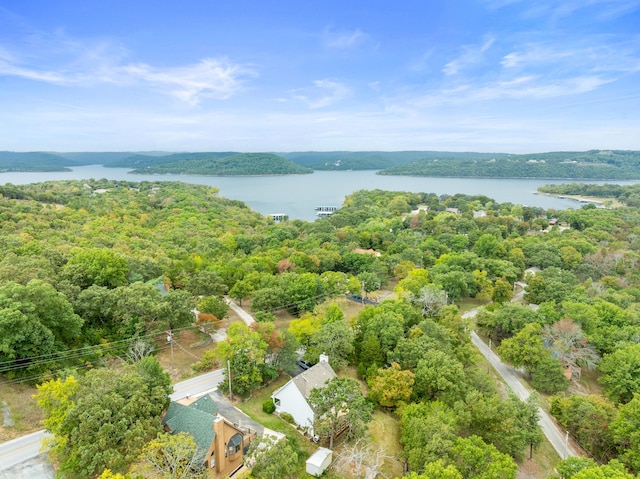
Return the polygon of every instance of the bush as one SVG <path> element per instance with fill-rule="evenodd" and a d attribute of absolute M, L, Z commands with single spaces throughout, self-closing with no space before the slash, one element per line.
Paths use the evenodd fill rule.
<path fill-rule="evenodd" d="M 262 404 L 262 408 L 264 412 L 268 414 L 272 414 L 275 410 L 275 405 L 272 399 L 273 398 L 267 398 Z"/>
<path fill-rule="evenodd" d="M 192 365 L 192 368 L 196 371 L 200 372 L 205 371 L 210 371 L 219 365 L 219 361 L 215 354 L 214 349 L 211 349 L 204 352 L 199 361 Z"/>
<path fill-rule="evenodd" d="M 288 413 L 285 412 L 280 414 L 280 417 L 287 422 L 291 424 L 295 424 L 295 421 L 292 415 Z"/>
<path fill-rule="evenodd" d="M 266 312 L 260 311 L 256 313 L 255 313 L 254 317 L 257 322 L 272 322 L 276 320 L 277 319 L 275 315 L 269 312 Z"/>

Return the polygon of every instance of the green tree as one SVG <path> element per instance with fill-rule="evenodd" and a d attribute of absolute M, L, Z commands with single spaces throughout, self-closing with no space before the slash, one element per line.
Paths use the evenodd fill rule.
<path fill-rule="evenodd" d="M 562 391 L 566 391 L 569 385 L 569 381 L 565 375 L 565 368 L 559 360 L 554 357 L 548 352 L 541 357 L 533 372 L 532 384 L 535 389 L 546 394 L 555 394 Z"/>
<path fill-rule="evenodd" d="M 290 273 L 283 275 L 284 281 L 284 289 L 288 301 L 287 303 L 289 311 L 294 314 L 298 315 L 302 312 L 310 311 L 324 299 L 326 292 L 324 284 L 318 275 L 313 273 L 304 273 L 300 274 L 294 273 Z"/>
<path fill-rule="evenodd" d="M 332 449 L 335 435 L 343 421 L 348 425 L 348 437 L 358 437 L 365 433 L 366 427 L 372 416 L 373 404 L 367 401 L 363 394 L 359 383 L 355 380 L 348 378 L 334 377 L 321 388 L 313 388 L 309 396 L 309 403 L 315 412 L 316 422 L 313 428 L 317 434 L 329 436 L 329 448 Z"/>
<path fill-rule="evenodd" d="M 563 460 L 562 460 L 556 465 L 556 469 L 561 477 L 564 479 L 570 479 L 579 472 L 585 469 L 597 467 L 596 463 L 593 459 L 586 457 L 569 457 Z"/>
<path fill-rule="evenodd" d="M 457 436 L 458 423 L 456 413 L 442 402 L 436 401 L 428 403 L 412 403 L 400 409 L 400 441 L 404 449 L 404 454 L 411 470 L 418 471 L 423 470 L 426 465 L 448 455 L 456 440 Z"/>
<path fill-rule="evenodd" d="M 58 435 L 65 418 L 69 410 L 75 406 L 75 398 L 78 388 L 78 384 L 75 376 L 68 376 L 63 380 L 59 378 L 45 382 L 36 386 L 38 393 L 34 396 L 37 400 L 37 404 L 43 411 L 45 415 L 44 425 L 47 430 L 55 435 Z"/>
<path fill-rule="evenodd" d="M 476 242 L 473 248 L 473 252 L 477 254 L 478 256 L 486 258 L 500 258 L 505 257 L 506 251 L 502 243 L 492 234 L 483 234 Z"/>
<path fill-rule="evenodd" d="M 511 457 L 498 451 L 493 445 L 487 444 L 478 436 L 473 436 L 466 438 L 459 438 L 451 450 L 450 461 L 454 463 L 464 479 L 515 479 L 518 470 L 517 465 Z"/>
<path fill-rule="evenodd" d="M 404 479 L 463 479 L 460 473 L 453 464 L 445 465 L 441 459 L 434 462 L 427 463 L 420 473 L 412 472 L 404 476 Z"/>
<path fill-rule="evenodd" d="M 613 437 L 619 445 L 620 454 L 620 458 L 625 465 L 635 472 L 640 471 L 640 395 L 636 393 L 631 401 L 620 406 L 619 412 L 617 416 L 611 424 L 611 430 Z"/>
<path fill-rule="evenodd" d="M 145 443 L 161 431 L 160 417 L 170 402 L 168 395 L 172 390 L 169 377 L 159 367 L 155 368 L 148 364 L 156 358 L 147 358 L 147 362 L 123 366 L 117 369 L 94 369 L 79 378 L 77 390 L 63 403 L 61 396 L 74 390 L 68 380 L 61 384 L 63 392 L 54 394 L 58 404 L 51 403 L 51 390 L 57 387 L 45 385 L 36 395 L 37 402 L 45 404 L 48 421 L 54 434 L 51 453 L 60 465 L 60 471 L 67 478 L 86 478 L 96 475 L 108 467 L 117 472 L 122 472 L 140 454 Z"/>
<path fill-rule="evenodd" d="M 201 298 L 197 302 L 197 307 L 199 311 L 204 313 L 213 314 L 217 318 L 221 320 L 225 318 L 228 314 L 229 306 L 222 298 L 214 296 L 206 296 Z"/>
<path fill-rule="evenodd" d="M 524 367 L 526 372 L 532 377 L 533 372 L 546 353 L 541 334 L 541 325 L 534 323 L 526 325 L 523 329 L 512 338 L 506 339 L 502 342 L 499 348 L 499 353 L 502 359 L 516 367 Z"/>
<path fill-rule="evenodd" d="M 11 282 L 5 284 L 0 287 L 0 329 L 4 332 L 0 336 L 0 372 L 12 376 L 25 376 L 40 373 L 56 365 L 55 353 L 67 349 L 76 344 L 80 337 L 83 320 L 73 312 L 73 308 L 62 293 L 57 292 L 51 285 L 40 280 L 31 280 L 26 286 Z"/>
<path fill-rule="evenodd" d="M 92 285 L 105 286 L 109 288 L 114 288 L 127 284 L 127 278 L 128 268 L 127 261 L 124 257 L 109 249 L 105 249 L 93 248 L 94 249 L 81 250 L 69 259 L 62 272 L 63 276 L 84 289 Z"/>
<path fill-rule="evenodd" d="M 402 403 L 408 402 L 411 396 L 414 382 L 414 374 L 410 371 L 402 370 L 397 363 L 393 363 L 388 369 L 378 369 L 378 374 L 368 379 L 368 383 L 370 388 L 369 396 L 382 407 L 393 408 L 397 407 Z"/>
<path fill-rule="evenodd" d="M 322 326 L 322 319 L 310 313 L 306 313 L 297 319 L 293 319 L 289 324 L 288 330 L 296 339 L 300 344 L 305 346 L 308 345 L 312 337 L 319 331 Z"/>
<path fill-rule="evenodd" d="M 319 355 L 325 352 L 329 357 L 329 361 L 332 367 L 337 370 L 343 369 L 347 364 L 349 359 L 354 351 L 354 336 L 352 331 L 348 324 L 344 321 L 336 321 L 338 322 L 327 323 L 322 325 L 319 330 L 312 335 L 309 341 L 309 345 L 305 353 L 305 359 L 314 364 L 318 362 Z"/>
<path fill-rule="evenodd" d="M 262 383 L 267 344 L 259 333 L 251 329 L 243 322 L 234 322 L 229 326 L 227 339 L 216 346 L 215 355 L 224 365 L 229 364 L 228 368 L 231 374 L 231 388 L 233 392 L 242 396 L 247 394 L 250 390 Z M 225 374 L 222 389 L 228 391 L 228 374 Z"/>
<path fill-rule="evenodd" d="M 615 460 L 611 460 L 607 465 L 595 466 L 584 469 L 578 472 L 572 476 L 572 479 L 634 479 L 635 476 L 626 471 L 623 465 Z"/>
<path fill-rule="evenodd" d="M 510 283 L 503 278 L 497 278 L 494 283 L 491 298 L 494 303 L 502 304 L 510 301 L 513 296 L 513 289 Z"/>
<path fill-rule="evenodd" d="M 253 291 L 253 288 L 248 281 L 241 280 L 240 281 L 236 281 L 229 291 L 229 297 L 239 302 L 240 306 L 242 306 L 242 301 L 250 298 Z"/>
<path fill-rule="evenodd" d="M 262 435 L 252 443 L 246 457 L 246 462 L 251 469 L 251 477 L 258 479 L 277 479 L 287 477 L 292 477 L 297 468 L 298 454 L 287 439 L 278 439 L 269 435 Z"/>
<path fill-rule="evenodd" d="M 437 349 L 429 349 L 418 362 L 415 372 L 415 379 L 414 392 L 415 396 L 421 399 L 431 400 L 439 399 L 448 404 L 453 404 L 453 402 L 462 398 L 466 389 L 466 377 L 461 363 L 449 355 Z"/>
<path fill-rule="evenodd" d="M 599 395 L 570 395 L 565 397 L 559 396 L 553 398 L 551 404 L 551 412 L 558 421 L 597 461 L 604 463 L 616 456 L 616 446 L 610 426 L 618 414 L 616 407 L 607 399 Z"/>
<path fill-rule="evenodd" d="M 634 393 L 640 391 L 640 344 L 634 344 L 620 349 L 610 354 L 605 355 L 600 363 L 599 369 L 603 374 L 599 377 L 599 382 L 601 382 L 608 397 L 615 402 L 624 404 L 631 401 Z"/>
<path fill-rule="evenodd" d="M 214 271 L 203 270 L 189 276 L 185 284 L 185 289 L 189 291 L 193 297 L 204 296 L 221 296 L 227 293 L 228 289 L 221 276 Z"/>
<path fill-rule="evenodd" d="M 159 435 L 154 439 L 146 444 L 141 454 L 140 459 L 162 477 L 169 479 L 202 479 L 207 477 L 201 461 L 201 456 L 198 452 L 195 440 L 190 434 L 183 432 L 175 434 L 164 433 Z"/>

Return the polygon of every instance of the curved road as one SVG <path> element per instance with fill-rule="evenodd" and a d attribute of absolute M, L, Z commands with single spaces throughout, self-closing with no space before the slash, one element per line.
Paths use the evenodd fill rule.
<path fill-rule="evenodd" d="M 504 364 L 500 359 L 479 337 L 474 331 L 471 331 L 471 338 L 473 343 L 512 390 L 522 401 L 526 401 L 530 394 L 516 374 L 513 368 Z M 539 407 L 540 418 L 539 423 L 543 432 L 560 457 L 564 459 L 570 456 L 579 456 L 568 441 L 567 432 L 559 428 L 554 422 L 546 411 Z M 475 316 L 476 310 L 463 314 L 463 317 L 471 317 Z"/>

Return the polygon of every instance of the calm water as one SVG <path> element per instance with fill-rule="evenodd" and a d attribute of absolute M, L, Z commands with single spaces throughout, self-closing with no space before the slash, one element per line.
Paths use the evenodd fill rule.
<path fill-rule="evenodd" d="M 293 219 L 312 220 L 316 219 L 314 207 L 322 205 L 341 205 L 347 195 L 355 191 L 365 189 L 434 193 L 438 195 L 462 193 L 470 195 L 486 195 L 500 203 L 506 202 L 549 209 L 565 209 L 582 206 L 575 201 L 534 194 L 539 186 L 546 184 L 568 183 L 568 180 L 498 179 L 451 178 L 380 176 L 373 171 L 318 171 L 308 175 L 240 177 L 226 177 L 183 175 L 138 175 L 128 174 L 129 168 L 105 168 L 99 164 L 74 168 L 72 172 L 54 173 L 0 173 L 0 183 L 22 184 L 54 180 L 104 178 L 115 180 L 144 181 L 181 181 L 189 183 L 217 186 L 221 196 L 242 201 L 261 214 L 284 213 Z M 608 181 L 617 184 L 632 184 L 638 181 Z M 606 183 L 604 180 L 584 183 Z"/>

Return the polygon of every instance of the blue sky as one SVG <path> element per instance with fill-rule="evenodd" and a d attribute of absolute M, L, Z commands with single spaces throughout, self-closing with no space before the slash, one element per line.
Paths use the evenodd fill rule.
<path fill-rule="evenodd" d="M 601 149 L 640 149 L 640 0 L 398 0 L 248 1 L 187 0 L 0 0 L 0 150 L 95 151 L 155 150 L 176 151 L 429 150 L 512 152 Z"/>

